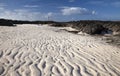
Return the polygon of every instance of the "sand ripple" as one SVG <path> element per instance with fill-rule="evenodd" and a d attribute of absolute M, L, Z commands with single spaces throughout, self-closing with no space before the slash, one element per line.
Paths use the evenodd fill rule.
<path fill-rule="evenodd" d="M 70 33 L 67 32 L 63 30 L 62 31 L 58 28 L 54 27 L 42 26 L 24 26 L 10 27 L 6 27 L 0 26 L 0 76 L 120 76 L 120 52 L 119 48 L 111 46 L 105 43 L 90 36 L 85 36 L 77 35 Z"/>

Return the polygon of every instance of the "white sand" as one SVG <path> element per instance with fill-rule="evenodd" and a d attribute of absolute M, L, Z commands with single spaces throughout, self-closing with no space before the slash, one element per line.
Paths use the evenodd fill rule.
<path fill-rule="evenodd" d="M 59 29 L 63 29 L 69 31 L 80 31 L 78 30 L 77 30 L 71 27 L 62 27 Z"/>
<path fill-rule="evenodd" d="M 76 35 L 59 29 L 58 27 L 40 26 L 26 26 L 22 25 L 21 27 L 20 25 L 16 27 L 6 27 L 0 26 L 0 76 L 120 76 L 120 49 L 116 47 L 111 46 L 103 42 L 96 38 L 89 36 Z"/>

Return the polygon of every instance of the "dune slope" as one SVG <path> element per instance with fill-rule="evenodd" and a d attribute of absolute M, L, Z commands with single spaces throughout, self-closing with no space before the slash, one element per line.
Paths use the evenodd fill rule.
<path fill-rule="evenodd" d="M 16 27 L 8 27 L 0 26 L 0 76 L 120 76 L 120 49 L 109 45 L 96 38 L 89 36 L 76 35 L 59 29 L 58 27 L 42 26 L 29 25 L 29 26 L 24 25 L 20 25 Z"/>

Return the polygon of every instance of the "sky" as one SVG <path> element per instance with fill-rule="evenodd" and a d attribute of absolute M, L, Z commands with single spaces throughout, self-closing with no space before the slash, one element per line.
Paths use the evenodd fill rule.
<path fill-rule="evenodd" d="M 82 20 L 120 20 L 120 0 L 0 0 L 0 18 L 10 19 L 17 20 L 48 20 L 61 21 L 65 21 Z"/>

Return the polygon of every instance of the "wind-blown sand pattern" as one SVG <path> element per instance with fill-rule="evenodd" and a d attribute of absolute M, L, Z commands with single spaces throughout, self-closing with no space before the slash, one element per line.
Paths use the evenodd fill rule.
<path fill-rule="evenodd" d="M 37 26 L 33 25 L 33 26 L 20 25 L 16 27 L 8 27 L 0 26 L 0 76 L 120 76 L 120 49 L 116 47 L 111 46 L 103 42 L 99 39 L 89 36 L 84 36 L 70 33 L 66 31 L 62 30 L 61 30 L 57 27 L 52 27 L 44 25 L 45 26 Z"/>

